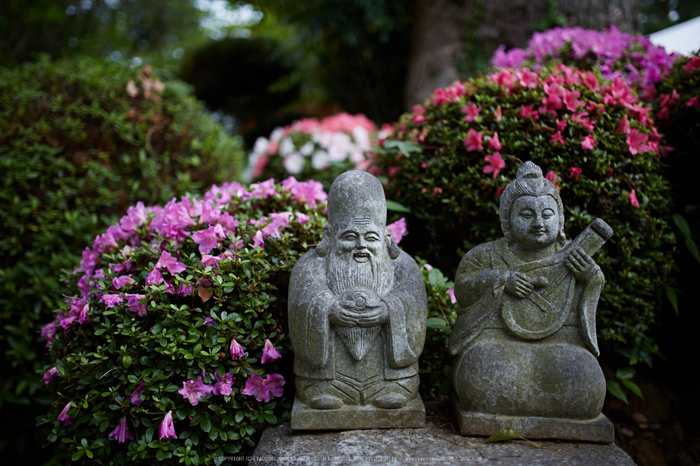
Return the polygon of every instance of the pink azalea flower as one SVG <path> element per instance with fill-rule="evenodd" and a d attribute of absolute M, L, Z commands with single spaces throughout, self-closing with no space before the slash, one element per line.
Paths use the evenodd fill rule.
<path fill-rule="evenodd" d="M 252 375 L 247 381 L 242 393 L 249 396 L 254 396 L 257 401 L 269 402 L 271 395 L 274 397 L 280 397 L 283 393 L 283 387 L 285 383 L 285 379 L 280 374 L 268 374 L 265 380 L 256 375 Z"/>
<path fill-rule="evenodd" d="M 311 218 L 307 215 L 300 212 L 296 212 L 297 219 L 298 223 L 302 224 L 308 222 L 310 219 Z"/>
<path fill-rule="evenodd" d="M 264 245 L 263 234 L 261 230 L 258 230 L 255 235 L 253 239 L 253 246 L 256 247 L 260 247 L 264 249 Z"/>
<path fill-rule="evenodd" d="M 160 269 L 164 268 L 173 275 L 184 271 L 186 267 L 184 263 L 180 262 L 167 251 L 163 251 L 159 259 L 155 265 L 155 269 Z"/>
<path fill-rule="evenodd" d="M 475 121 L 478 118 L 481 107 L 478 107 L 472 103 L 468 102 L 466 107 L 460 110 L 465 114 L 464 121 L 469 122 Z"/>
<path fill-rule="evenodd" d="M 565 144 L 565 140 L 562 135 L 563 134 L 559 131 L 558 131 L 554 133 L 550 139 L 550 143 L 556 143 Z"/>
<path fill-rule="evenodd" d="M 125 286 L 125 285 L 137 283 L 136 282 L 130 275 L 125 275 L 123 276 L 113 278 L 113 287 L 118 290 Z"/>
<path fill-rule="evenodd" d="M 194 242 L 199 245 L 199 250 L 201 254 L 208 254 L 213 249 L 219 246 L 218 240 L 226 238 L 226 235 L 221 225 L 218 224 L 212 227 L 211 225 L 207 230 L 200 230 L 194 233 L 192 237 Z"/>
<path fill-rule="evenodd" d="M 269 339 L 266 339 L 262 356 L 261 361 L 262 364 L 281 358 L 281 354 L 272 344 Z"/>
<path fill-rule="evenodd" d="M 424 268 L 429 271 L 430 271 L 434 268 L 431 265 L 426 263 L 425 265 L 424 263 Z"/>
<path fill-rule="evenodd" d="M 141 406 L 141 405 L 143 401 L 140 397 L 141 394 L 146 383 L 142 381 L 132 392 L 130 396 L 130 401 L 137 406 Z"/>
<path fill-rule="evenodd" d="M 217 381 L 213 388 L 213 394 L 217 396 L 230 396 L 232 392 L 232 385 L 236 379 L 235 378 L 232 372 L 225 373 L 223 377 L 219 377 L 218 373 L 215 372 L 215 377 Z"/>
<path fill-rule="evenodd" d="M 123 417 L 116 428 L 115 428 L 113 432 L 109 434 L 109 437 L 112 437 L 120 443 L 124 443 L 128 439 L 133 439 L 133 438 L 128 429 L 127 418 Z"/>
<path fill-rule="evenodd" d="M 401 241 L 402 237 L 408 234 L 407 227 L 405 220 L 405 218 L 402 218 L 391 224 L 386 226 L 386 228 L 389 232 L 397 245 Z"/>
<path fill-rule="evenodd" d="M 478 132 L 473 129 L 469 129 L 467 136 L 464 140 L 464 142 L 467 151 L 483 151 L 482 140 L 483 136 L 482 133 Z"/>
<path fill-rule="evenodd" d="M 223 258 L 219 256 L 215 256 L 207 254 L 203 254 L 201 261 L 200 259 L 201 264 L 205 267 L 211 266 L 213 268 L 218 268 L 218 265 L 217 265 L 219 261 L 223 260 Z"/>
<path fill-rule="evenodd" d="M 587 150 L 592 150 L 595 146 L 597 142 L 596 141 L 594 136 L 590 134 L 583 138 L 581 145 L 582 149 Z"/>
<path fill-rule="evenodd" d="M 183 382 L 183 388 L 177 391 L 190 402 L 192 406 L 196 406 L 199 402 L 201 397 L 204 397 L 208 395 L 213 391 L 213 387 L 211 385 L 207 385 L 202 382 L 202 378 L 200 375 L 197 380 L 190 380 Z"/>
<path fill-rule="evenodd" d="M 488 146 L 495 151 L 500 151 L 502 148 L 502 144 L 499 140 L 498 135 L 497 131 L 490 140 Z"/>
<path fill-rule="evenodd" d="M 631 127 L 628 119 L 626 115 L 620 120 L 618 127 L 618 131 L 624 134 L 629 134 L 631 130 Z"/>
<path fill-rule="evenodd" d="M 327 192 L 326 194 L 321 183 L 313 180 L 302 182 L 297 181 L 294 177 L 290 177 L 282 182 L 282 187 L 293 195 L 300 201 L 305 202 L 311 207 L 317 207 L 317 202 L 324 202 L 327 198 Z"/>
<path fill-rule="evenodd" d="M 413 107 L 413 113 L 412 122 L 415 123 L 419 123 L 426 120 L 426 117 L 424 116 L 425 110 L 425 108 L 421 106 L 417 105 L 416 105 L 414 106 Z"/>
<path fill-rule="evenodd" d="M 638 129 L 631 129 L 626 140 L 631 154 L 635 155 L 639 152 L 645 152 L 649 151 L 649 146 L 645 144 L 648 140 L 648 135 L 643 133 L 639 133 Z"/>
<path fill-rule="evenodd" d="M 538 83 L 538 75 L 530 70 L 530 69 L 526 67 L 522 69 L 517 71 L 516 72 L 516 76 L 519 80 L 520 85 L 524 87 L 531 88 L 536 88 Z"/>
<path fill-rule="evenodd" d="M 71 408 L 71 402 L 68 402 L 63 409 L 59 415 L 57 419 L 58 421 L 68 425 L 72 424 L 72 419 L 70 415 L 68 415 L 68 412 Z"/>
<path fill-rule="evenodd" d="M 89 308 L 90 310 L 89 304 L 86 303 L 82 308 L 78 316 L 78 320 L 79 324 L 89 323 L 91 320 L 89 316 Z M 115 306 L 110 306 L 113 307 Z"/>
<path fill-rule="evenodd" d="M 632 190 L 629 194 L 630 202 L 633 207 L 638 208 L 640 207 L 640 205 L 637 199 L 636 194 L 636 192 L 633 188 Z"/>
<path fill-rule="evenodd" d="M 696 96 L 697 97 L 693 97 L 687 101 L 686 106 L 686 107 L 691 108 L 695 108 L 700 107 L 700 102 L 698 101 L 698 97 Z"/>
<path fill-rule="evenodd" d="M 204 319 L 205 324 L 210 326 L 213 325 L 213 319 L 210 317 L 208 317 Z"/>
<path fill-rule="evenodd" d="M 54 367 L 44 373 L 43 378 L 44 381 L 47 385 L 51 383 L 54 379 L 59 378 L 60 378 L 60 374 L 58 370 Z"/>
<path fill-rule="evenodd" d="M 500 106 L 499 105 L 494 113 L 494 116 L 496 120 L 496 122 L 500 122 L 500 121 L 502 118 L 502 111 Z"/>
<path fill-rule="evenodd" d="M 494 155 L 487 155 L 483 158 L 488 164 L 482 169 L 485 174 L 493 173 L 494 179 L 498 174 L 506 165 L 506 164 L 499 152 L 494 152 Z"/>
<path fill-rule="evenodd" d="M 457 302 L 456 299 L 454 292 L 454 289 L 450 289 L 446 290 L 446 292 L 450 297 L 451 303 L 453 304 Z"/>
<path fill-rule="evenodd" d="M 556 173 L 552 170 L 550 170 L 545 176 L 545 178 L 552 182 L 556 186 L 558 187 L 558 177 Z"/>
<path fill-rule="evenodd" d="M 53 321 L 43 327 L 41 331 L 41 336 L 45 337 L 47 340 L 45 347 L 49 347 L 55 337 L 56 329 L 56 323 L 57 322 Z"/>
<path fill-rule="evenodd" d="M 136 313 L 140 317 L 146 316 L 147 312 L 147 308 L 146 304 L 141 304 L 141 300 L 146 298 L 146 296 L 142 294 L 134 294 L 126 293 L 125 296 L 127 300 L 127 305 L 130 311 Z"/>
<path fill-rule="evenodd" d="M 123 299 L 121 295 L 117 294 L 104 294 L 100 299 L 101 301 L 105 303 L 107 308 L 113 308 L 117 305 L 123 303 Z"/>
<path fill-rule="evenodd" d="M 579 176 L 582 172 L 582 169 L 577 167 L 571 167 L 569 175 L 569 178 L 575 178 L 577 181 Z"/>
<path fill-rule="evenodd" d="M 579 106 L 583 105 L 583 101 L 577 100 L 580 95 L 580 91 L 568 91 L 564 89 L 565 96 L 564 101 L 566 108 L 572 112 L 577 110 Z"/>
<path fill-rule="evenodd" d="M 236 359 L 245 355 L 243 349 L 240 344 L 239 344 L 235 338 L 233 338 L 230 345 L 230 352 L 232 359 Z"/>
<path fill-rule="evenodd" d="M 156 266 L 148 275 L 145 281 L 145 285 L 149 285 L 153 284 L 158 285 L 162 283 L 163 283 L 164 279 L 162 274 Z"/>
<path fill-rule="evenodd" d="M 174 423 L 172 417 L 172 409 L 165 416 L 160 426 L 159 431 L 159 439 L 165 439 L 169 438 L 178 439 L 174 428 Z"/>

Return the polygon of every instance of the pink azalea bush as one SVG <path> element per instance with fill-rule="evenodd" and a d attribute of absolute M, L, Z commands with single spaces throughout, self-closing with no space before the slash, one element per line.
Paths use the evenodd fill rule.
<path fill-rule="evenodd" d="M 271 177 L 284 177 L 292 175 L 300 179 L 315 179 L 321 181 L 328 189 L 333 179 L 346 170 L 354 168 L 363 169 L 367 166 L 367 153 L 371 150 L 372 142 L 376 140 L 378 130 L 375 124 L 362 114 L 354 115 L 341 113 L 320 119 L 314 118 L 301 119 L 287 126 L 275 129 L 269 138 L 259 137 L 249 156 L 248 174 L 253 179 L 265 179 Z"/>
<path fill-rule="evenodd" d="M 42 379 L 55 394 L 55 405 L 40 422 L 53 424 L 51 439 L 77 458 L 86 455 L 96 463 L 153 463 L 158 460 L 182 461 L 203 464 L 253 445 L 253 436 L 263 427 L 288 418 L 290 408 L 291 356 L 284 303 L 279 299 L 294 263 L 307 249 L 318 242 L 325 220 L 325 190 L 315 181 L 300 182 L 291 177 L 279 184 L 271 180 L 246 186 L 234 182 L 212 187 L 201 199 L 187 197 L 150 208 L 139 202 L 84 250 L 80 265 L 68 278 L 64 304 L 42 333 L 53 359 Z"/>
<path fill-rule="evenodd" d="M 54 425 L 50 439 L 78 459 L 85 455 L 98 464 L 152 463 L 165 460 L 204 464 L 254 446 L 253 438 L 262 428 L 289 418 L 293 383 L 291 346 L 286 331 L 286 286 L 292 268 L 302 254 L 319 242 L 325 222 L 326 193 L 317 181 L 300 182 L 291 176 L 279 184 L 271 180 L 247 186 L 234 182 L 212 187 L 201 199 L 184 197 L 161 206 L 136 205 L 85 249 L 79 267 L 68 277 L 64 304 L 42 332 L 53 361 L 43 374 L 44 383 L 56 393 L 54 406 L 39 422 Z M 404 219 L 389 228 L 405 232 Z"/>
<path fill-rule="evenodd" d="M 599 307 L 599 341 L 604 347 L 641 355 L 638 359 L 647 361 L 656 350 L 648 335 L 654 320 L 658 289 L 662 289 L 671 268 L 671 253 L 675 238 L 664 218 L 670 206 L 668 185 L 659 174 L 660 161 L 665 153 L 650 107 L 620 75 L 607 80 L 597 71 L 581 70 L 559 64 L 540 68 L 499 69 L 490 74 L 435 91 L 430 99 L 399 119 L 394 131 L 383 143 L 369 172 L 387 176 L 386 193 L 411 211 L 405 216 L 412 229 L 401 246 L 452 276 L 463 254 L 474 246 L 501 237 L 498 207 L 500 194 L 524 161 L 533 160 L 560 190 L 565 205 L 566 233 L 572 239 L 598 216 L 613 226 L 615 236 L 596 257 L 607 277 L 616 277 L 608 281 Z"/>

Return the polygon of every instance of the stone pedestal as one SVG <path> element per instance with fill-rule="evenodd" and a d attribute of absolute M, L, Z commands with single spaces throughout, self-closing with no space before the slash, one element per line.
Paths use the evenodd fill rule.
<path fill-rule="evenodd" d="M 425 402 L 426 414 L 426 424 L 420 429 L 379 429 L 336 431 L 292 432 L 289 423 L 265 430 L 254 453 L 249 457 L 240 457 L 252 466 L 301 465 L 345 466 L 403 466 L 411 464 L 448 465 L 550 466 L 569 465 L 587 465 L 634 466 L 632 459 L 617 446 L 597 443 L 537 440 L 537 446 L 523 440 L 516 440 L 500 442 L 486 442 L 486 437 L 461 436 L 456 430 L 457 424 L 450 402 Z"/>
<path fill-rule="evenodd" d="M 409 428 L 415 428 L 424 427 L 426 411 L 420 396 L 419 396 L 400 409 L 387 409 L 377 408 L 371 405 L 347 406 L 337 409 L 321 410 L 313 409 L 296 397 L 294 402 L 291 419 L 291 427 L 292 431 L 311 430 L 343 430 L 366 429 Z"/>
<path fill-rule="evenodd" d="M 524 416 L 512 416 L 480 413 L 467 411 L 460 406 L 457 398 L 453 393 L 452 402 L 456 415 L 460 433 L 469 436 L 484 436 L 488 437 L 506 430 L 514 430 L 524 438 L 533 439 L 555 439 L 603 443 L 609 444 L 614 442 L 614 427 L 611 421 L 603 414 L 592 420 L 581 420 Z"/>

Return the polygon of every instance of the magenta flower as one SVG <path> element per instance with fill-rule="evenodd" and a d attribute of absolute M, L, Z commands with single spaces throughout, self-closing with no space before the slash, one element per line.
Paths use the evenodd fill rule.
<path fill-rule="evenodd" d="M 71 408 L 71 402 L 68 402 L 63 409 L 59 415 L 57 419 L 58 421 L 68 425 L 72 424 L 72 419 L 70 415 L 68 415 L 68 412 Z"/>
<path fill-rule="evenodd" d="M 258 230 L 255 235 L 253 239 L 253 246 L 256 247 L 260 247 L 264 249 L 264 245 L 263 234 L 261 230 Z"/>
<path fill-rule="evenodd" d="M 619 123 L 618 130 L 619 131 L 624 134 L 630 134 L 631 128 L 629 121 L 626 115 L 620 121 Z"/>
<path fill-rule="evenodd" d="M 536 88 L 538 83 L 538 75 L 534 72 L 532 72 L 529 68 L 525 67 L 523 69 L 516 71 L 516 76 L 519 80 L 520 85 L 524 87 L 531 88 Z"/>
<path fill-rule="evenodd" d="M 478 132 L 473 129 L 469 129 L 466 138 L 464 139 L 464 143 L 467 151 L 483 151 L 482 140 L 483 136 L 482 133 Z"/>
<path fill-rule="evenodd" d="M 218 373 L 215 372 L 215 377 L 217 381 L 213 388 L 213 394 L 217 396 L 230 396 L 232 392 L 232 385 L 236 379 L 234 377 L 232 372 L 226 373 L 223 377 L 219 377 Z"/>
<path fill-rule="evenodd" d="M 307 215 L 300 212 L 296 212 L 297 219 L 298 223 L 302 224 L 308 222 L 310 219 L 311 218 Z"/>
<path fill-rule="evenodd" d="M 123 299 L 121 295 L 117 294 L 104 294 L 100 299 L 101 301 L 105 303 L 107 308 L 113 308 L 117 305 L 123 303 Z"/>
<path fill-rule="evenodd" d="M 140 397 L 141 394 L 146 383 L 142 381 L 132 392 L 130 396 L 130 401 L 137 406 L 141 406 L 141 405 L 143 401 Z"/>
<path fill-rule="evenodd" d="M 244 356 L 244 352 L 242 348 L 235 338 L 233 338 L 230 345 L 230 352 L 232 359 L 236 359 Z"/>
<path fill-rule="evenodd" d="M 81 324 L 88 323 L 91 321 L 89 315 L 89 310 L 90 308 L 88 303 L 85 303 L 85 304 L 79 312 L 78 321 Z"/>
<path fill-rule="evenodd" d="M 402 237 L 408 234 L 405 218 L 402 218 L 386 226 L 386 228 L 389 232 L 397 245 L 401 241 Z"/>
<path fill-rule="evenodd" d="M 550 170 L 545 176 L 545 178 L 552 182 L 558 189 L 558 175 L 552 170 Z"/>
<path fill-rule="evenodd" d="M 159 439 L 165 439 L 170 438 L 177 439 L 177 436 L 174 427 L 172 416 L 172 409 L 165 416 L 160 426 L 159 433 Z"/>
<path fill-rule="evenodd" d="M 591 150 L 595 147 L 596 143 L 595 137 L 594 136 L 590 134 L 583 138 L 581 145 L 582 149 L 587 150 Z"/>
<path fill-rule="evenodd" d="M 262 364 L 281 358 L 281 354 L 272 344 L 269 339 L 266 339 L 262 356 L 261 361 Z"/>
<path fill-rule="evenodd" d="M 196 406 L 199 402 L 201 397 L 204 397 L 208 395 L 213 391 L 213 387 L 211 385 L 207 385 L 202 382 L 202 378 L 200 375 L 196 381 L 190 380 L 183 382 L 183 388 L 177 391 L 190 402 L 192 406 Z"/>
<path fill-rule="evenodd" d="M 626 140 L 631 154 L 635 155 L 639 152 L 646 152 L 650 150 L 649 146 L 645 144 L 648 140 L 648 135 L 643 133 L 639 133 L 638 129 L 631 129 Z"/>
<path fill-rule="evenodd" d="M 227 237 L 221 225 L 217 224 L 216 226 L 211 226 L 206 230 L 201 230 L 194 233 L 192 237 L 194 242 L 199 245 L 199 251 L 203 254 L 208 254 L 213 249 L 219 246 L 218 240 Z"/>
<path fill-rule="evenodd" d="M 210 317 L 206 317 L 204 321 L 206 322 L 204 323 L 210 326 L 213 325 L 213 319 Z"/>
<path fill-rule="evenodd" d="M 475 121 L 478 118 L 481 107 L 478 107 L 472 103 L 468 102 L 466 107 L 460 110 L 465 114 L 464 121 L 469 122 Z"/>
<path fill-rule="evenodd" d="M 128 275 L 113 278 L 113 287 L 118 290 L 125 286 L 125 285 L 132 284 L 136 283 L 136 282 L 132 277 Z"/>
<path fill-rule="evenodd" d="M 488 164 L 482 169 L 485 174 L 493 173 L 494 179 L 498 174 L 506 165 L 506 164 L 499 152 L 494 152 L 494 155 L 487 155 L 483 158 Z"/>
<path fill-rule="evenodd" d="M 146 296 L 141 294 L 134 294 L 126 293 L 125 296 L 127 300 L 127 305 L 130 311 L 136 313 L 140 317 L 146 316 L 147 312 L 147 308 L 146 304 L 141 304 L 141 300 L 146 298 Z"/>
<path fill-rule="evenodd" d="M 562 135 L 563 134 L 559 131 L 558 131 L 554 133 L 550 139 L 550 143 L 556 143 L 565 144 L 565 140 Z"/>
<path fill-rule="evenodd" d="M 162 274 L 156 266 L 148 275 L 145 281 L 145 285 L 149 285 L 153 284 L 158 285 L 162 283 L 163 283 L 164 279 Z"/>
<path fill-rule="evenodd" d="M 58 370 L 54 367 L 44 373 L 43 378 L 44 381 L 47 385 L 51 383 L 54 379 L 59 378 L 60 378 L 60 374 Z"/>
<path fill-rule="evenodd" d="M 582 169 L 577 167 L 571 167 L 569 175 L 569 178 L 575 178 L 577 181 L 579 176 L 582 172 Z"/>
<path fill-rule="evenodd" d="M 217 263 L 224 259 L 220 256 L 215 256 L 207 254 L 203 254 L 201 261 L 200 259 L 201 264 L 205 267 L 210 266 L 213 268 L 218 268 Z"/>
<path fill-rule="evenodd" d="M 636 194 L 636 192 L 633 188 L 632 190 L 629 194 L 630 202 L 633 207 L 638 208 L 640 207 L 640 205 L 637 199 Z"/>
<path fill-rule="evenodd" d="M 502 144 L 499 139 L 498 137 L 498 133 L 496 132 L 493 137 L 489 140 L 489 147 L 495 151 L 500 151 L 502 148 Z"/>
<path fill-rule="evenodd" d="M 43 336 L 47 338 L 46 347 L 48 348 L 53 340 L 55 336 L 56 330 L 56 323 L 57 322 L 53 321 L 43 327 L 41 331 L 41 336 Z"/>
<path fill-rule="evenodd" d="M 249 396 L 254 396 L 257 401 L 261 401 L 268 402 L 271 397 L 280 397 L 283 393 L 283 387 L 285 383 L 285 379 L 280 374 L 268 374 L 265 380 L 256 375 L 252 375 L 247 381 L 242 393 Z"/>
<path fill-rule="evenodd" d="M 454 289 L 450 289 L 446 290 L 446 292 L 450 297 L 450 299 L 452 304 L 456 303 L 456 297 L 455 299 Z"/>
<path fill-rule="evenodd" d="M 163 251 L 159 259 L 155 265 L 155 268 L 158 269 L 166 268 L 171 274 L 175 274 L 185 271 L 186 267 L 184 263 L 180 262 L 175 258 L 167 251 Z"/>
<path fill-rule="evenodd" d="M 113 437 L 115 439 L 120 443 L 124 443 L 128 439 L 133 439 L 133 438 L 128 429 L 127 421 L 126 417 L 123 417 L 113 432 L 109 434 L 109 437 Z"/>

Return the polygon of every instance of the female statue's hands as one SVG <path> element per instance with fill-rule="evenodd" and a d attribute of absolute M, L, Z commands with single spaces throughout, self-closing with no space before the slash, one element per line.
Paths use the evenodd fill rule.
<path fill-rule="evenodd" d="M 579 246 L 575 245 L 569 253 L 564 262 L 566 266 L 574 275 L 577 281 L 583 282 L 585 283 L 591 280 L 598 270 L 598 266 L 588 254 Z"/>
<path fill-rule="evenodd" d="M 521 298 L 525 298 L 533 291 L 534 287 L 530 282 L 526 275 L 516 272 L 509 272 L 505 287 L 505 291 L 514 296 Z"/>

